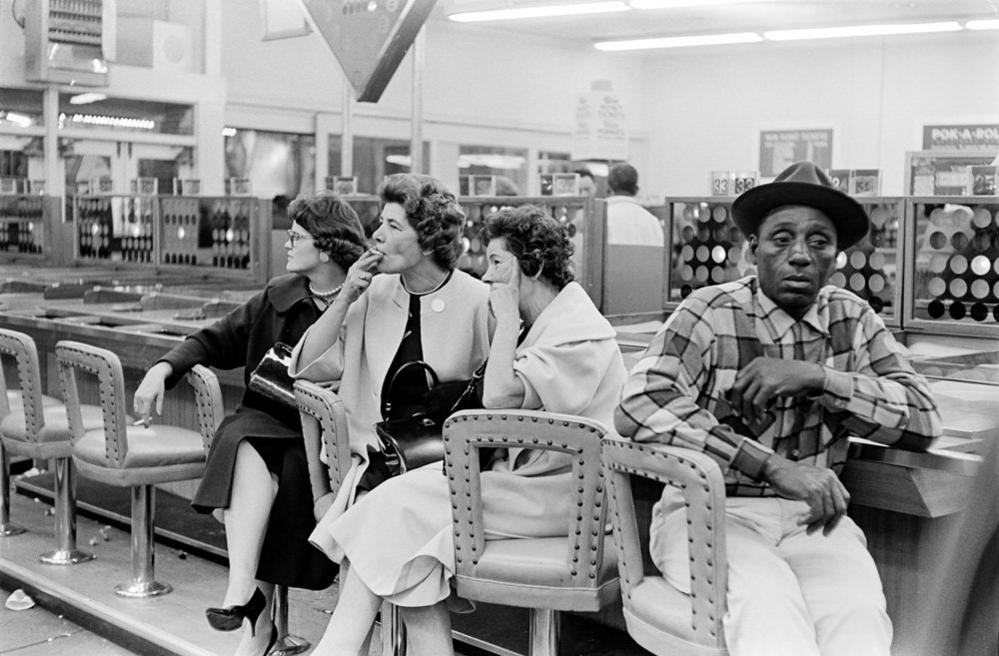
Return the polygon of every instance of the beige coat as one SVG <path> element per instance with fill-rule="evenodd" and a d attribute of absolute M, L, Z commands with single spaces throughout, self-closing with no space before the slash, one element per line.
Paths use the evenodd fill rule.
<path fill-rule="evenodd" d="M 378 595 L 401 606 L 427 606 L 447 597 L 454 570 L 453 523 L 448 482 L 439 463 L 434 463 L 386 481 L 333 521 L 329 513 L 313 532 L 309 540 L 338 563 L 346 557 L 367 587 Z M 524 408 L 579 415 L 613 426 L 612 418 L 626 374 L 614 330 L 577 283 L 569 283 L 542 313 L 516 349 L 513 368 L 525 387 Z M 563 536 L 568 529 L 573 482 L 569 455 L 537 450 L 511 449 L 507 458 L 496 462 L 481 478 L 484 523 L 488 538 Z"/>
<path fill-rule="evenodd" d="M 349 309 L 340 334 L 328 336 L 330 347 L 313 362 L 303 363 L 299 361 L 300 343 L 294 348 L 290 370 L 292 377 L 323 383 L 339 382 L 339 394 L 347 412 L 350 443 L 354 461 L 327 517 L 333 518 L 353 503 L 356 485 L 367 466 L 367 445 L 379 447 L 373 425 L 381 420 L 380 397 L 383 382 L 401 341 L 407 319 L 409 296 L 401 283 L 399 274 L 375 276 L 369 288 Z M 439 290 L 421 297 L 421 335 L 424 360 L 433 367 L 442 382 L 467 379 L 486 358 L 489 346 L 488 327 L 488 286 L 457 269 L 447 284 Z"/>

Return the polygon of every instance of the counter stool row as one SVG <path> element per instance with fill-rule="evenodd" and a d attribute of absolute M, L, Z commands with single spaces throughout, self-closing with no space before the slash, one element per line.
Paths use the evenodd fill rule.
<path fill-rule="evenodd" d="M 444 428 L 448 475 L 455 512 L 456 588 L 466 599 L 531 608 L 531 656 L 556 655 L 560 611 L 597 611 L 621 599 L 627 630 L 638 643 L 655 654 L 725 654 L 721 623 L 725 608 L 724 485 L 719 468 L 709 457 L 674 447 L 643 445 L 605 437 L 602 425 L 581 418 L 536 411 L 464 411 L 449 418 Z M 122 597 L 147 597 L 170 592 L 170 586 L 154 579 L 153 499 L 156 483 L 201 478 L 207 450 L 224 413 L 217 376 L 198 365 L 186 377 L 195 392 L 199 431 L 169 425 L 135 426 L 127 414 L 122 365 L 115 352 L 78 342 L 60 341 L 55 348 L 61 389 L 66 403 L 42 394 L 38 352 L 30 335 L 0 328 L 0 355 L 15 360 L 20 390 L 8 390 L 0 375 L 0 444 L 2 496 L 0 503 L 0 536 L 15 536 L 19 530 L 10 523 L 8 453 L 55 462 L 55 550 L 42 556 L 43 563 L 74 564 L 94 557 L 77 549 L 72 476 L 75 467 L 83 476 L 132 490 L 132 579 L 114 589 Z M 573 453 L 575 506 L 565 538 L 486 540 L 482 520 L 477 449 L 521 445 Z M 649 524 L 635 509 L 649 506 L 654 499 L 636 500 L 631 483 L 638 478 L 682 489 L 688 505 L 692 595 L 677 594 L 650 565 L 647 536 L 639 529 Z M 300 381 L 295 387 L 312 475 L 327 477 L 330 489 L 337 491 L 351 462 L 344 407 L 334 392 Z M 277 618 L 283 653 L 299 653 L 310 646 L 287 632 L 287 588 L 278 586 Z M 391 607 L 383 608 L 383 655 L 405 653 L 405 638 Z M 99 389 L 101 406 L 82 405 L 76 380 L 79 374 L 95 377 Z M 615 549 L 603 550 L 609 505 Z M 328 458 L 326 467 L 317 462 L 322 441 Z"/>
<path fill-rule="evenodd" d="M 55 347 L 60 386 L 66 403 L 42 393 L 39 358 L 34 340 L 27 334 L 0 328 L 0 356 L 15 363 L 19 390 L 7 390 L 5 376 L 0 375 L 0 537 L 12 537 L 25 531 L 10 522 L 9 454 L 53 462 L 56 549 L 41 556 L 42 562 L 54 565 L 71 565 L 91 560 L 94 556 L 77 548 L 74 472 L 109 485 L 131 488 L 131 580 L 114 588 L 119 596 L 138 598 L 157 596 L 171 591 L 171 585 L 154 580 L 154 501 L 156 484 L 200 478 L 204 472 L 205 456 L 224 413 L 222 395 L 216 375 L 199 364 L 185 377 L 195 392 L 199 431 L 168 425 L 136 426 L 126 412 L 123 368 L 117 355 L 109 350 L 74 341 L 59 341 Z M 288 633 L 287 587 L 278 585 L 275 595 L 275 622 L 284 654 L 299 653 L 309 648 L 309 643 Z M 78 373 L 96 379 L 101 406 L 81 404 L 77 379 Z"/>

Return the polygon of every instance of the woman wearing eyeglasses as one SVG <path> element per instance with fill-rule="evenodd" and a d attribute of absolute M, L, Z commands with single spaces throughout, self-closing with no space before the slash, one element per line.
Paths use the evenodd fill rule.
<path fill-rule="evenodd" d="M 247 621 L 236 655 L 264 655 L 277 639 L 269 613 L 274 584 L 319 590 L 331 585 L 337 569 L 306 541 L 316 522 L 298 411 L 268 401 L 248 388 L 234 414 L 225 417 L 215 436 L 202 481 L 191 504 L 202 514 L 221 508 L 225 525 L 229 564 L 229 583 L 221 607 L 205 611 L 212 627 L 225 631 L 239 629 Z M 196 363 L 220 369 L 243 367 L 245 383 L 270 347 L 279 341 L 292 345 L 336 298 L 342 288 L 347 272 L 365 249 L 363 230 L 355 211 L 337 196 L 326 192 L 293 201 L 287 211 L 293 223 L 285 243 L 288 273 L 270 280 L 263 291 L 212 325 L 194 333 L 160 359 L 145 376 L 134 394 L 134 413 L 145 420 L 162 410 L 164 388 L 174 386 Z"/>

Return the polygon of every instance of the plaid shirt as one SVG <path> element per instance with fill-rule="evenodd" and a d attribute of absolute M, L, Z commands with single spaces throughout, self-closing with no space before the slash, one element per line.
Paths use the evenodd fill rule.
<path fill-rule="evenodd" d="M 850 292 L 830 285 L 821 289 L 816 302 L 800 321 L 796 321 L 759 290 L 755 275 L 695 291 L 672 313 L 629 376 L 614 420 L 619 434 L 637 441 L 658 441 L 703 451 L 717 460 L 725 473 L 729 496 L 768 496 L 776 493 L 759 480 L 765 460 L 773 453 L 814 466 L 841 469 L 847 454 L 849 434 L 912 450 L 925 450 L 941 430 L 939 415 L 927 383 L 903 357 L 894 338 L 868 304 Z M 814 362 L 822 365 L 826 375 L 822 392 L 813 396 L 778 397 L 771 409 L 776 420 L 758 435 L 740 435 L 729 424 L 733 413 L 723 395 L 732 388 L 737 372 L 758 356 Z"/>

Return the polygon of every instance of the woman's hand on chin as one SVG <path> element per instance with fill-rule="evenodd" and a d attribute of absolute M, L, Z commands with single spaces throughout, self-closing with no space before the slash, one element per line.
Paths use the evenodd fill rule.
<path fill-rule="evenodd" d="M 496 281 L 491 283 L 489 299 L 490 308 L 498 323 L 514 320 L 518 322 L 520 318 L 519 309 L 520 271 L 518 262 L 512 258 L 509 262 L 510 274 L 506 281 Z"/>

